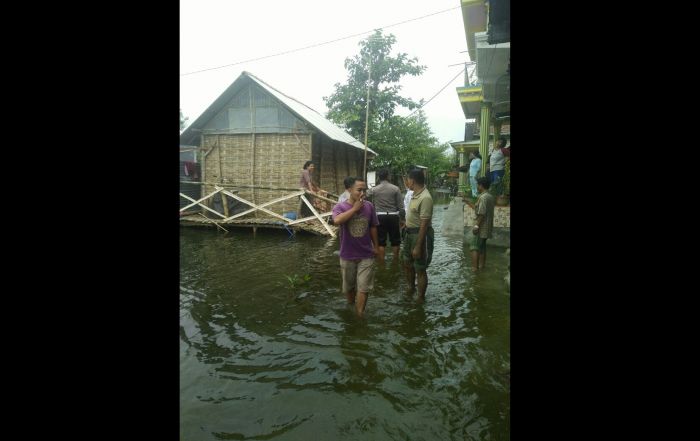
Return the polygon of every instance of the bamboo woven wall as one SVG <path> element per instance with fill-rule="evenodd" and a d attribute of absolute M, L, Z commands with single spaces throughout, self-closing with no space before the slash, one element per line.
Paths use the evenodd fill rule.
<path fill-rule="evenodd" d="M 204 161 L 204 170 L 205 181 L 209 183 L 219 182 L 227 185 L 244 186 L 256 186 L 286 188 L 292 190 L 272 190 L 240 188 L 237 195 L 254 203 L 259 204 L 290 193 L 299 187 L 299 178 L 304 162 L 310 157 L 311 147 L 311 134 L 222 134 L 220 135 L 204 135 L 202 147 L 206 150 L 213 148 Z M 272 211 L 280 214 L 286 211 L 296 211 L 299 203 L 298 197 L 266 207 Z M 270 217 L 264 213 L 258 211 L 246 216 Z M 213 185 L 206 185 L 205 194 L 215 190 Z"/>
<path fill-rule="evenodd" d="M 314 145 L 314 162 L 320 166 L 317 174 L 320 178 L 320 187 L 325 190 L 339 195 L 345 191 L 344 184 L 344 179 L 349 176 L 361 176 L 363 169 L 364 152 L 360 149 L 350 147 L 342 143 L 332 140 L 328 137 L 322 136 Z"/>
<path fill-rule="evenodd" d="M 348 147 L 344 148 L 335 147 L 336 153 L 337 175 L 338 187 L 341 193 L 345 190 L 343 182 L 346 176 L 361 176 L 363 171 L 364 152 L 360 149 Z M 370 156 L 368 156 L 369 161 Z"/>
<path fill-rule="evenodd" d="M 343 181 L 346 176 L 358 176 L 362 174 L 363 151 L 335 141 L 321 134 L 285 134 L 281 133 L 269 134 L 252 134 L 205 134 L 202 138 L 202 149 L 209 152 L 202 162 L 204 181 L 210 183 L 223 183 L 226 187 L 237 186 L 251 186 L 285 188 L 292 190 L 277 190 L 238 188 L 237 195 L 254 203 L 259 204 L 289 194 L 299 187 L 299 180 L 303 164 L 310 159 L 314 161 L 317 167 L 313 178 L 320 188 L 339 195 L 344 191 Z M 299 207 L 299 198 L 294 198 L 265 207 L 278 214 L 288 211 L 296 211 Z M 244 217 L 271 217 L 263 212 L 257 211 Z M 212 185 L 205 185 L 204 194 L 208 194 L 216 189 Z"/>
<path fill-rule="evenodd" d="M 339 195 L 343 190 L 337 191 L 341 188 L 343 188 L 342 183 L 338 186 L 337 178 L 338 168 L 336 165 L 335 156 L 336 151 L 332 147 L 332 141 L 328 138 L 322 135 L 317 143 L 319 155 L 318 163 L 320 167 L 320 171 L 318 174 L 321 188 L 329 192 Z"/>

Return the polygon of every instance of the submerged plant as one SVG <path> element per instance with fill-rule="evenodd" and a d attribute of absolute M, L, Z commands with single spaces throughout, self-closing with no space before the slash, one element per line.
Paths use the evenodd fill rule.
<path fill-rule="evenodd" d="M 311 274 L 306 274 L 302 276 L 296 274 L 290 275 L 284 275 L 288 282 L 287 286 L 292 289 L 308 284 L 311 279 Z"/>

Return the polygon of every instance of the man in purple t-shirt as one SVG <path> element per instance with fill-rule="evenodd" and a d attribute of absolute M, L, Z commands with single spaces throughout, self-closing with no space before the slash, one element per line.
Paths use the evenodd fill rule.
<path fill-rule="evenodd" d="M 334 225 L 340 226 L 341 230 L 340 241 L 340 263 L 343 289 L 349 304 L 355 303 L 357 313 L 361 318 L 364 312 L 369 291 L 373 288 L 375 265 L 375 258 L 378 248 L 378 240 L 377 227 L 379 223 L 374 205 L 365 200 L 367 188 L 366 183 L 361 177 L 348 177 L 343 181 L 350 194 L 349 199 L 334 206 L 332 213 Z"/>

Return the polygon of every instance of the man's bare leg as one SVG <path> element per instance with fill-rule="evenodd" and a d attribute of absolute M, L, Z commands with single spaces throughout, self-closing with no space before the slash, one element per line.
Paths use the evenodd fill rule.
<path fill-rule="evenodd" d="M 408 292 L 412 294 L 415 290 L 415 276 L 416 278 L 415 270 L 412 264 L 408 264 L 410 265 L 404 265 L 405 272 L 406 276 L 406 280 L 408 285 Z"/>
<path fill-rule="evenodd" d="M 367 300 L 368 294 L 363 292 L 358 292 L 357 294 L 357 298 L 356 305 L 355 303 L 357 313 L 359 317 L 362 317 L 364 313 Z"/>
<path fill-rule="evenodd" d="M 399 251 L 400 247 L 398 246 L 392 246 L 393 259 L 394 261 L 398 261 L 399 259 Z"/>
<path fill-rule="evenodd" d="M 378 252 L 376 256 L 376 258 L 379 262 L 383 263 L 385 259 L 385 247 L 380 245 L 379 247 L 378 245 Z"/>
<path fill-rule="evenodd" d="M 428 283 L 427 271 L 416 271 L 417 278 L 418 296 L 417 301 L 422 302 L 424 301 Z"/>
<path fill-rule="evenodd" d="M 356 296 L 355 291 L 351 291 L 346 293 L 347 303 L 350 304 L 356 303 L 355 302 L 355 298 Z"/>
<path fill-rule="evenodd" d="M 472 270 L 477 271 L 479 268 L 479 252 L 477 251 L 471 251 Z"/>

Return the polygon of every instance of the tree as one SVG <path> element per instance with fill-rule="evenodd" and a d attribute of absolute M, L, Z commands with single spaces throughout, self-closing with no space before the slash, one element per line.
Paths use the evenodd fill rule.
<path fill-rule="evenodd" d="M 347 84 L 335 83 L 335 92 L 331 95 L 323 98 L 329 110 L 326 116 L 332 121 L 345 127 L 350 134 L 360 140 L 364 140 L 365 118 L 368 84 L 370 89 L 369 125 L 371 129 L 381 126 L 383 122 L 392 117 L 397 106 L 407 107 L 412 110 L 421 104 L 398 94 L 402 87 L 398 83 L 404 75 L 418 76 L 425 70 L 425 66 L 419 65 L 417 58 L 410 58 L 404 53 L 399 53 L 394 57 L 390 56 L 391 49 L 396 40 L 392 34 L 384 35 L 380 29 L 360 43 L 360 53 L 352 58 L 346 58 L 344 65 L 348 73 Z M 370 62 L 371 60 L 371 77 L 369 76 Z"/>
<path fill-rule="evenodd" d="M 450 149 L 449 144 L 439 145 L 438 139 L 433 136 L 423 112 L 419 111 L 408 117 L 402 117 L 394 114 L 399 105 L 410 110 L 423 106 L 423 99 L 418 102 L 399 94 L 401 88 L 400 81 L 405 75 L 418 76 L 425 70 L 425 66 L 419 65 L 416 58 L 408 58 L 407 54 L 401 53 L 394 57 L 389 55 L 396 38 L 390 34 L 385 37 L 379 29 L 371 36 L 360 42 L 360 53 L 352 58 L 346 58 L 345 67 L 348 72 L 347 84 L 335 83 L 335 92 L 324 100 L 329 109 L 327 116 L 330 120 L 345 127 L 348 132 L 357 139 L 364 141 L 365 116 L 367 101 L 368 77 L 369 81 L 369 116 L 368 145 L 379 154 L 370 164 L 374 169 L 387 168 L 397 177 L 404 174 L 409 165 L 423 165 L 428 167 L 430 171 L 429 176 L 435 176 L 452 168 L 450 158 L 444 154 Z M 371 59 L 371 77 L 369 75 Z"/>
<path fill-rule="evenodd" d="M 409 117 L 394 116 L 386 121 L 379 130 L 371 132 L 368 143 L 379 155 L 371 161 L 371 166 L 376 169 L 387 168 L 397 177 L 405 173 L 409 165 L 424 165 L 430 170 L 429 176 L 434 177 L 451 170 L 453 161 L 449 156 L 452 151 L 449 143 L 439 144 L 438 139 L 433 136 L 423 112 L 421 111 Z"/>

